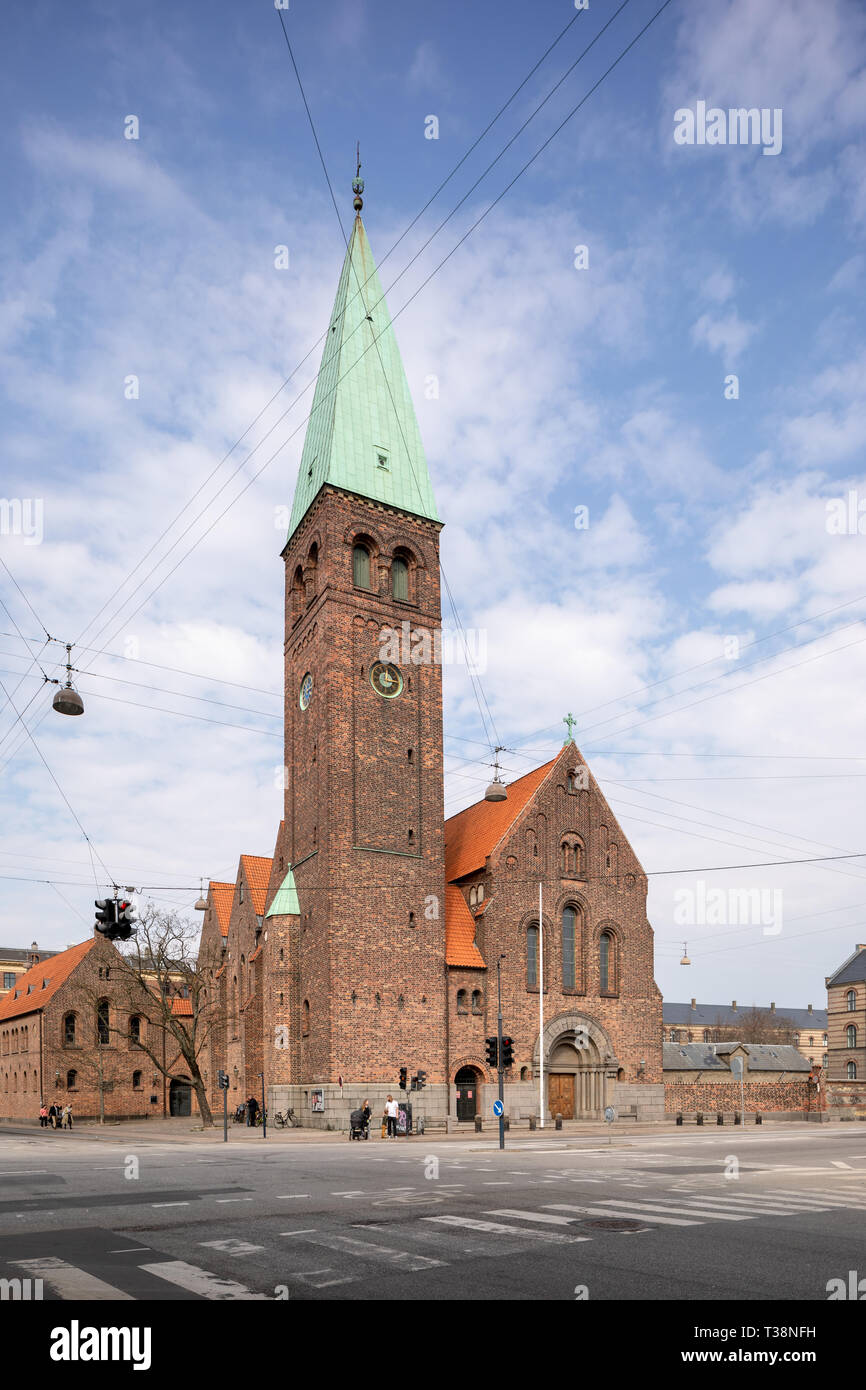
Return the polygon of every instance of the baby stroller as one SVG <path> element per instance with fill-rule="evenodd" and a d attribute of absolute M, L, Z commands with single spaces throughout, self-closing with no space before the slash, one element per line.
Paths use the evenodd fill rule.
<path fill-rule="evenodd" d="M 350 1140 L 369 1140 L 369 1117 L 366 1111 L 362 1108 L 351 1111 L 350 1118 Z"/>

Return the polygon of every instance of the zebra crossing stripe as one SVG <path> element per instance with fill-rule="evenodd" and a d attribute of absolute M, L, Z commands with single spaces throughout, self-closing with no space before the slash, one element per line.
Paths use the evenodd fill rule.
<path fill-rule="evenodd" d="M 506 1234 L 523 1238 L 532 1237 L 551 1243 L 569 1244 L 589 1240 L 590 1237 L 567 1235 L 546 1230 L 534 1230 L 524 1227 L 460 1216 L 451 1216 L 422 1217 L 423 1220 L 468 1230 L 496 1234 Z"/>
<path fill-rule="evenodd" d="M 338 1234 L 314 1236 L 308 1243 L 324 1247 L 338 1254 L 347 1254 L 388 1263 L 399 1269 L 414 1272 L 435 1267 L 444 1267 L 446 1262 L 391 1247 L 373 1244 L 366 1241 Z"/>
<path fill-rule="evenodd" d="M 541 1223 L 568 1227 L 578 1218 L 561 1216 L 546 1213 L 525 1211 L 516 1209 L 499 1209 L 487 1213 L 487 1215 L 523 1220 L 535 1221 Z"/>
<path fill-rule="evenodd" d="M 24 1270 L 29 1276 L 39 1279 L 63 1300 L 114 1301 L 134 1301 L 133 1296 L 75 1266 L 55 1257 L 41 1257 L 9 1262 Z"/>
<path fill-rule="evenodd" d="M 654 1212 L 665 1214 L 680 1212 L 686 1210 L 705 1219 L 710 1217 L 714 1219 L 735 1220 L 748 1220 L 747 1216 L 708 1207 L 694 1208 L 696 1207 L 669 1206 L 658 1203 L 630 1202 L 613 1199 L 604 1203 L 605 1207 L 623 1207 L 628 1206 L 648 1214 Z"/>
<path fill-rule="evenodd" d="M 641 1220 L 646 1224 L 684 1226 L 702 1225 L 704 1220 L 657 1215 L 647 1211 L 639 1211 L 631 1209 L 624 1211 L 612 1211 L 610 1206 L 580 1206 L 569 1204 L 550 1204 L 548 1209 L 556 1211 L 568 1211 L 596 1217 L 608 1217 L 619 1216 Z M 637 1204 L 623 1203 L 622 1205 L 633 1209 Z"/>
<path fill-rule="evenodd" d="M 837 1192 L 820 1194 L 821 1201 L 827 1206 L 836 1206 L 858 1210 L 866 1210 L 866 1196 L 844 1196 Z M 794 1190 L 780 1190 L 780 1192 L 795 1196 Z"/>
<path fill-rule="evenodd" d="M 248 1301 L 267 1301 L 268 1295 L 253 1292 L 243 1285 L 216 1275 L 183 1261 L 164 1261 L 139 1266 L 143 1271 L 196 1294 L 209 1300 Z"/>

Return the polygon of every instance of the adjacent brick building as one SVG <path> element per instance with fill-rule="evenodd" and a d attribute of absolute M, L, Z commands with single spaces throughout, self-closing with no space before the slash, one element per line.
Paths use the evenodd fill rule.
<path fill-rule="evenodd" d="M 202 961 L 229 1021 L 210 1049 L 209 1071 L 214 1105 L 216 1071 L 228 1069 L 232 1102 L 257 1089 L 263 1072 L 272 1106 L 292 1106 L 306 1123 L 337 1124 L 366 1096 L 375 1106 L 397 1087 L 399 1068 L 426 1072 L 423 1111 L 472 1118 L 493 1082 L 485 1057 L 485 1038 L 496 1032 L 498 963 L 505 1029 L 514 1041 L 515 1064 L 506 1086 L 510 1113 L 538 1113 L 541 1068 L 546 1112 L 600 1117 L 609 1101 L 662 1116 L 661 999 L 653 979 L 653 935 L 646 916 L 647 878 L 575 745 L 509 786 L 506 800 L 481 802 L 444 821 L 439 519 L 402 362 L 363 226 L 357 215 L 328 328 L 283 556 L 285 564 L 285 811 L 271 859 L 242 856 L 235 884 L 210 883 L 202 935 Z M 543 969 L 544 1030 L 539 1027 Z"/>
<path fill-rule="evenodd" d="M 828 1036 L 829 1044 L 826 1068 L 827 1078 L 832 1081 L 866 1081 L 866 945 L 858 944 L 852 954 L 835 973 L 825 979 L 828 995 Z"/>

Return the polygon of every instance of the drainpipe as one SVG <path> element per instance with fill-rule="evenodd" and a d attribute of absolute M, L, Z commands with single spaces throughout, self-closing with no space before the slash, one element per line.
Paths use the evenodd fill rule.
<path fill-rule="evenodd" d="M 446 1061 L 445 1070 L 446 1098 L 446 1116 L 450 1117 L 451 1113 L 450 1078 L 450 990 L 447 958 L 445 964 L 445 993 L 446 999 L 445 1028 Z"/>

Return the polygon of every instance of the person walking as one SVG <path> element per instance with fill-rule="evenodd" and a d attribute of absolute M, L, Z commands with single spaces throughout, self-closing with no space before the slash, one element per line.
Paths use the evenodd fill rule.
<path fill-rule="evenodd" d="M 247 1103 L 247 1125 L 253 1127 L 256 1125 L 256 1118 L 259 1108 L 258 1102 L 254 1096 L 249 1096 Z"/>
<path fill-rule="evenodd" d="M 397 1137 L 398 1104 L 389 1093 L 386 1101 L 385 1112 L 387 1119 L 387 1129 L 388 1137 Z"/>
<path fill-rule="evenodd" d="M 58 1115 L 58 1108 L 53 1101 L 48 1111 L 48 1121 L 52 1129 L 56 1129 L 58 1127 L 57 1123 Z"/>
<path fill-rule="evenodd" d="M 39 1114 L 41 1127 L 47 1127 L 48 1121 L 48 1110 L 43 1100 L 40 1106 Z"/>
<path fill-rule="evenodd" d="M 72 1108 L 71 1103 L 67 1103 L 63 1110 L 63 1126 L 71 1131 L 73 1124 Z"/>

